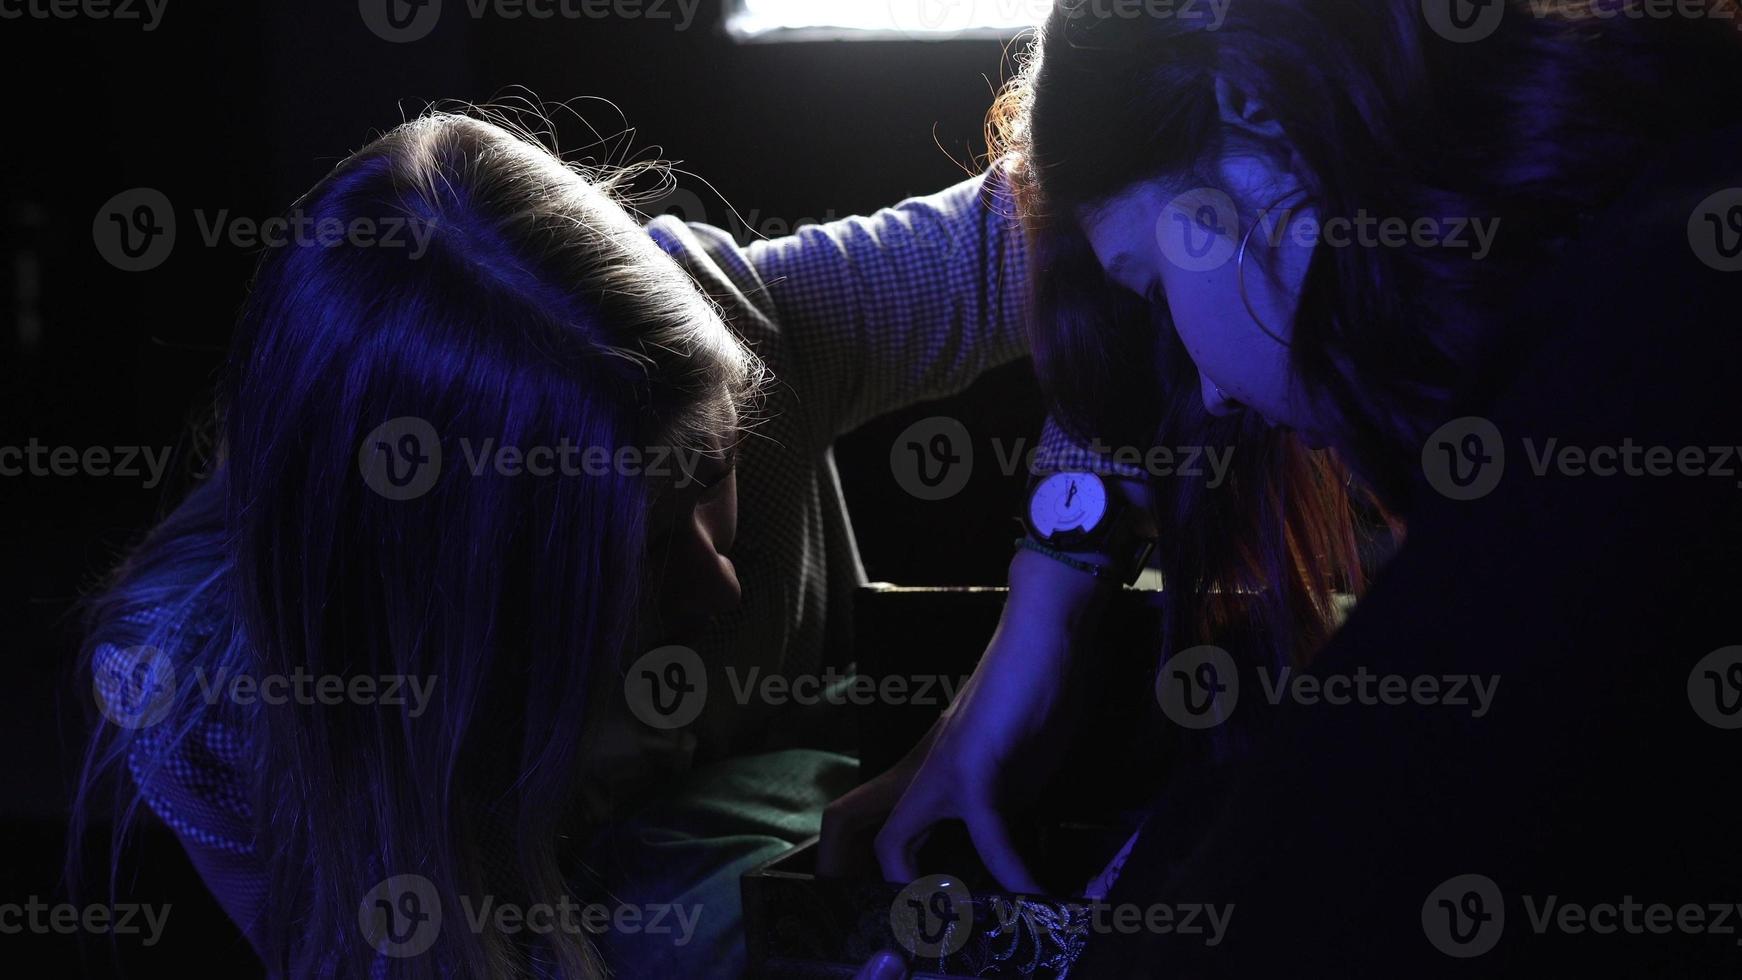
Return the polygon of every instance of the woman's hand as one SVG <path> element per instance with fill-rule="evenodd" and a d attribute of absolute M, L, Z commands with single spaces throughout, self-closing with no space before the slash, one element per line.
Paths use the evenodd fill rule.
<path fill-rule="evenodd" d="M 1072 648 L 1078 633 L 1110 591 L 1100 580 L 1041 555 L 1020 550 L 1011 564 L 1010 595 L 991 643 L 963 691 L 916 747 L 895 767 L 831 804 L 824 814 L 818 869 L 823 875 L 850 872 L 865 836 L 882 821 L 874 849 L 885 879 L 904 883 L 919 877 L 915 856 L 937 823 L 954 819 L 963 821 L 982 860 L 1004 888 L 1016 893 L 1039 894 L 1043 890 L 1015 849 L 1007 813 L 1032 801 L 1054 772 L 1074 722 L 1077 697 L 1071 669 Z"/>

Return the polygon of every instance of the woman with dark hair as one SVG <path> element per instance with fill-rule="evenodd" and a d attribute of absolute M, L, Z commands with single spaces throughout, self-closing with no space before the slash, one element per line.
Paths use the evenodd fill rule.
<path fill-rule="evenodd" d="M 834 439 L 882 413 L 952 392 L 1025 351 L 1025 245 L 1000 170 L 888 210 L 741 247 L 719 230 L 662 218 L 638 227 L 619 189 L 635 175 L 574 167 L 491 113 L 432 113 L 396 128 L 343 162 L 295 207 L 310 227 L 413 226 L 420 250 L 367 247 L 344 238 L 269 251 L 262 259 L 225 374 L 212 472 L 142 544 L 92 603 L 86 653 L 105 717 L 89 752 L 78 813 L 90 807 L 102 777 L 119 774 L 117 842 L 143 803 L 173 829 L 211 889 L 275 976 L 460 976 L 737 975 L 742 969 L 737 875 L 815 832 L 823 803 L 853 785 L 853 760 L 819 748 L 797 719 L 770 706 L 710 698 L 682 721 L 647 713 L 697 681 L 677 659 L 631 669 L 637 653 L 693 646 L 705 671 L 797 676 L 844 668 L 853 590 L 864 582 L 830 449 Z M 665 930 L 495 929 L 471 924 L 481 908 L 558 909 L 564 904 L 682 905 Z M 1048 562 L 1028 574 L 1068 583 L 1076 573 Z M 1024 614 L 1044 618 L 1053 603 L 1037 597 Z"/>
<path fill-rule="evenodd" d="M 1221 778 L 1208 761 L 1176 773 L 1112 892 L 1116 903 L 1229 902 L 1238 909 L 1228 941 L 1214 948 L 1181 931 L 1092 937 L 1080 975 L 1249 976 L 1261 971 L 1441 973 L 1501 942 L 1494 959 L 1513 967 L 1580 955 L 1700 975 L 1735 956 L 1726 938 L 1653 928 L 1611 945 L 1531 916 L 1552 892 L 1593 903 L 1650 893 L 1673 905 L 1733 888 L 1742 855 L 1728 834 L 1722 699 L 1702 710 L 1742 629 L 1734 608 L 1742 501 L 1712 454 L 1742 431 L 1735 272 L 1742 247 L 1742 44 L 1733 3 L 1656 12 L 1633 5 L 1440 4 L 1437 0 L 1247 0 L 1219 19 L 1115 14 L 1100 6 L 1061 1 L 992 117 L 1033 242 L 1036 360 L 1057 416 L 1082 437 L 1127 425 L 1261 424 L 1336 450 L 1410 535 L 1350 620 L 1310 660 L 1314 682 L 1368 672 L 1399 678 L 1504 679 L 1491 710 L 1475 716 L 1441 701 L 1342 707 L 1281 695 L 1268 735 Z M 853 825 L 892 805 L 876 846 L 886 876 L 911 881 L 916 849 L 940 820 L 965 819 L 988 866 L 1013 890 L 1034 887 L 1006 825 L 1036 781 L 1035 748 L 1061 741 L 1068 661 L 1033 670 L 1004 660 L 983 667 L 915 758 L 836 817 Z M 1159 545 L 1188 590 L 1216 563 L 1276 556 L 1212 553 L 1179 527 Z M 1263 688 L 1245 672 L 1239 715 L 1264 711 Z M 1084 585 L 1072 623 L 1092 619 L 1094 592 Z M 1653 453 L 1657 467 L 1625 463 L 1630 446 Z M 1492 899 L 1459 876 L 1500 883 Z"/>
<path fill-rule="evenodd" d="M 612 179 L 589 179 L 534 143 L 482 119 L 435 113 L 399 127 L 342 163 L 298 204 L 313 225 L 406 222 L 428 234 L 429 251 L 341 244 L 280 248 L 265 255 L 238 326 L 222 397 L 214 471 L 147 541 L 94 606 L 88 649 L 105 720 L 91 749 L 85 786 L 111 765 L 126 764 L 138 793 L 122 795 L 128 816 L 142 800 L 177 832 L 201 874 L 275 976 L 370 975 L 382 958 L 358 924 L 378 883 L 404 873 L 422 876 L 411 903 L 440 903 L 456 923 L 462 897 L 531 906 L 569 893 L 563 869 L 592 697 L 621 654 L 737 604 L 738 581 L 728 560 L 736 523 L 732 458 L 763 369 L 710 303 L 614 200 Z M 601 975 L 597 957 L 585 939 L 558 931 L 531 942 L 503 933 L 448 927 L 432 938 L 429 957 L 399 963 L 395 975 L 522 976 L 530 963 L 571 976 Z M 461 446 L 559 447 L 675 447 L 692 467 L 553 478 L 466 464 Z M 375 696 L 332 697 L 325 680 L 376 679 Z M 317 678 L 310 697 L 272 679 Z"/>

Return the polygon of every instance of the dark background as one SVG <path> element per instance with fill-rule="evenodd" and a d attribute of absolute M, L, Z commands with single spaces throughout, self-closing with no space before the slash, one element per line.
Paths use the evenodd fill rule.
<path fill-rule="evenodd" d="M 737 43 L 722 31 L 720 0 L 704 0 L 698 22 L 680 33 L 670 21 L 474 19 L 454 0 L 431 36 L 407 45 L 386 43 L 365 28 L 355 0 L 274 0 L 200 4 L 171 0 L 156 31 L 116 20 L 0 19 L 0 75 L 7 83 L 0 325 L 6 406 L 0 445 L 179 447 L 171 478 L 153 489 L 127 478 L 0 477 L 9 576 L 9 683 L 0 686 L 0 725 L 6 752 L 0 903 L 57 896 L 63 819 L 92 699 L 71 670 L 78 639 L 76 604 L 185 486 L 187 432 L 209 407 L 211 385 L 256 255 L 230 246 L 206 247 L 193 217 L 196 209 L 262 219 L 279 214 L 347 152 L 434 101 L 530 96 L 575 107 L 555 117 L 562 147 L 586 147 L 595 137 L 634 129 L 629 156 L 659 155 L 706 179 L 757 229 L 777 236 L 795 223 L 866 212 L 959 181 L 983 149 L 981 123 L 996 84 L 1008 74 L 1011 44 L 999 40 Z M 981 466 L 966 492 L 929 504 L 902 493 L 889 468 L 891 442 L 908 423 L 938 413 L 963 419 L 983 454 L 993 439 L 1032 436 L 1039 423 L 1038 395 L 1025 363 L 991 374 L 964 396 L 885 419 L 843 440 L 838 452 L 869 575 L 903 584 L 1001 584 L 1020 485 Z M 141 186 L 167 194 L 179 221 L 176 251 L 154 271 L 127 274 L 107 264 L 93 247 L 92 219 L 111 196 Z M 231 936 L 188 929 L 181 920 L 212 914 L 197 888 L 174 891 L 175 911 L 163 946 L 143 951 L 120 942 L 128 960 L 149 967 L 226 949 L 211 964 L 247 969 Z M 703 183 L 685 176 L 682 185 L 703 197 L 709 221 L 747 233 Z M 146 860 L 174 870 L 177 856 L 148 839 Z M 142 900 L 169 901 L 161 885 L 140 881 Z M 42 939 L 0 935 L 0 953 Z M 82 968 L 97 976 L 109 971 L 100 959 Z"/>

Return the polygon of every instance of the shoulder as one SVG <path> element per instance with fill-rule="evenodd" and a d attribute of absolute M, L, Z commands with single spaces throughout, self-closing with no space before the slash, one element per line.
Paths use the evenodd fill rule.
<path fill-rule="evenodd" d="M 752 344 L 768 340 L 776 333 L 775 314 L 766 284 L 745 251 L 723 230 L 705 224 L 687 223 L 671 215 L 655 219 L 646 226 L 647 233 L 659 247 L 690 275 L 697 285 L 722 311 L 731 327 Z"/>
<path fill-rule="evenodd" d="M 104 723 L 113 729 L 140 799 L 190 847 L 211 848 L 233 854 L 253 854 L 253 818 L 248 775 L 253 770 L 245 715 L 219 696 L 241 640 L 207 596 L 198 594 L 186 603 L 148 607 L 125 614 L 91 650 L 92 683 Z"/>

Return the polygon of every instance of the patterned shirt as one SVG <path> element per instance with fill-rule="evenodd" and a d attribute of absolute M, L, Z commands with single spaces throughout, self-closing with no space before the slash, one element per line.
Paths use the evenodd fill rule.
<path fill-rule="evenodd" d="M 621 684 L 599 692 L 594 717 L 603 720 L 587 754 L 589 802 L 601 817 L 657 785 L 662 776 L 743 748 L 782 722 L 780 709 L 728 697 L 728 677 L 817 675 L 827 667 L 841 668 L 852 635 L 852 594 L 865 580 L 831 448 L 836 439 L 882 414 L 960 391 L 984 372 L 1025 355 L 1025 244 L 1003 181 L 977 177 L 934 196 L 914 199 L 872 215 L 801 228 L 793 236 L 739 246 L 723 231 L 666 217 L 655 220 L 648 230 L 718 304 L 733 328 L 769 366 L 775 382 L 758 416 L 766 419 L 742 445 L 739 460 L 739 530 L 733 556 L 743 588 L 743 605 L 718 620 L 698 650 L 707 669 L 710 695 L 698 720 L 675 732 L 653 730 L 630 716 Z"/>

